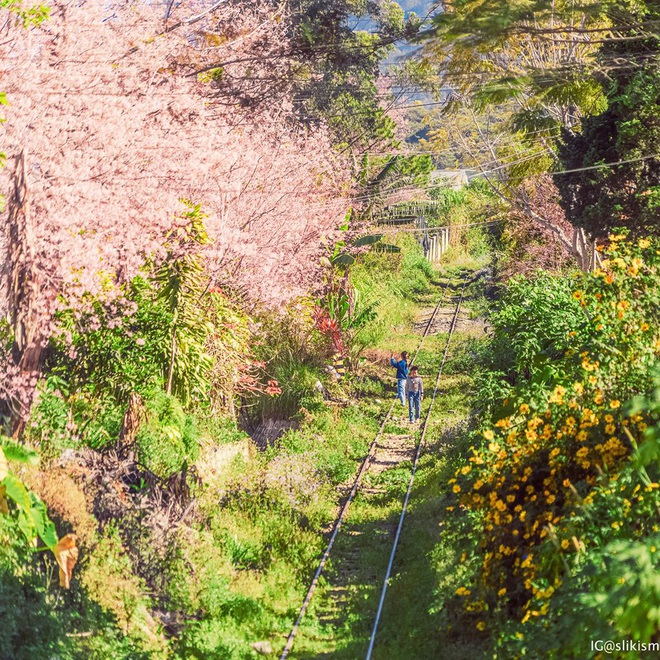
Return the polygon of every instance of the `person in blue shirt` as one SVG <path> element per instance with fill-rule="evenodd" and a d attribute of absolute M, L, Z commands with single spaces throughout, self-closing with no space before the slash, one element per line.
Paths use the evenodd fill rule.
<path fill-rule="evenodd" d="M 408 375 L 408 363 L 407 359 L 408 355 L 405 351 L 400 354 L 401 359 L 397 361 L 394 358 L 394 354 L 391 355 L 391 365 L 396 368 L 397 388 L 397 399 L 398 397 L 405 408 L 406 403 L 406 396 L 405 392 L 406 382 Z"/>

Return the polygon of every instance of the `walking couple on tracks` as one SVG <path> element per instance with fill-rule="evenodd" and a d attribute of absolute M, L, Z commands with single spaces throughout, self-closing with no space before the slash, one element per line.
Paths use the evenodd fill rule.
<path fill-rule="evenodd" d="M 423 400 L 423 383 L 416 366 L 408 366 L 408 353 L 403 350 L 398 361 L 394 359 L 394 354 L 391 355 L 391 363 L 392 367 L 396 368 L 397 388 L 397 396 L 405 408 L 406 399 L 408 403 L 409 423 L 418 422 L 420 418 L 421 401 Z"/>

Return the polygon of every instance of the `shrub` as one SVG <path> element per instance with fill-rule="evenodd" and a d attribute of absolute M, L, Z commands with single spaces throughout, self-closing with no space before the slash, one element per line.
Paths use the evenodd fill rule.
<path fill-rule="evenodd" d="M 488 351 L 483 354 L 483 369 L 477 380 L 481 403 L 488 410 L 506 397 L 513 388 L 532 388 L 556 377 L 559 369 L 563 368 L 562 360 L 574 334 L 587 326 L 589 319 L 579 301 L 572 295 L 577 281 L 570 277 L 558 277 L 540 271 L 532 279 L 520 278 L 510 279 L 504 294 L 489 318 L 491 343 Z"/>
<path fill-rule="evenodd" d="M 660 328 L 656 325 L 660 306 L 660 252 L 646 239 L 633 244 L 613 235 L 609 254 L 602 268 L 573 282 L 572 296 L 581 309 L 567 304 L 565 286 L 548 281 L 543 289 L 530 288 L 537 300 L 545 289 L 551 302 L 558 294 L 563 306 L 539 303 L 525 316 L 517 294 L 526 287 L 514 282 L 514 296 L 506 298 L 497 318 L 512 320 L 509 337 L 495 335 L 493 345 L 504 368 L 518 375 L 526 364 L 533 365 L 528 378 L 515 380 L 495 419 L 476 436 L 469 457 L 449 483 L 458 507 L 482 542 L 474 554 L 479 567 L 459 592 L 467 610 L 480 613 L 478 624 L 482 630 L 489 618 L 504 655 L 520 655 L 523 651 L 532 657 L 566 657 L 556 649 L 550 653 L 547 629 L 588 625 L 638 639 L 650 639 L 645 621 L 654 617 L 655 583 L 647 578 L 653 570 L 660 494 L 657 445 L 652 445 L 659 412 L 648 400 L 653 390 L 653 375 L 660 353 Z M 649 600 L 632 600 L 623 608 L 625 593 L 612 580 L 632 580 L 632 575 Z M 569 608 L 566 594 L 578 593 L 580 608 Z M 546 646 L 534 646 L 542 628 L 546 633 Z M 542 339 L 534 338 L 536 327 Z"/>
<path fill-rule="evenodd" d="M 109 302 L 98 299 L 90 299 L 85 310 L 71 309 L 58 313 L 57 320 L 62 332 L 52 340 L 45 371 L 66 381 L 71 392 L 88 391 L 97 396 L 111 396 L 119 402 L 125 402 L 132 392 L 145 392 L 156 382 L 163 382 L 163 353 L 167 352 L 170 342 L 168 329 L 172 322 L 171 313 L 155 299 L 156 292 L 148 279 L 138 276 L 127 287 L 122 298 Z"/>
<path fill-rule="evenodd" d="M 178 400 L 159 390 L 155 390 L 147 400 L 147 420 L 140 428 L 136 436 L 136 445 L 138 460 L 146 468 L 159 477 L 166 478 L 182 470 L 185 465 L 195 462 L 199 452 L 199 433 L 193 417 L 186 414 Z"/>

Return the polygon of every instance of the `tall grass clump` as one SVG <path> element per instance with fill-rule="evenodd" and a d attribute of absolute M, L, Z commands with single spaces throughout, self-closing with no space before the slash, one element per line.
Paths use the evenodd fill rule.
<path fill-rule="evenodd" d="M 401 252 L 380 252 L 375 250 L 361 257 L 351 271 L 350 277 L 351 282 L 362 298 L 369 302 L 373 301 L 377 303 L 375 319 L 363 331 L 360 340 L 364 345 L 378 346 L 391 331 L 408 325 L 413 321 L 419 301 L 430 288 L 435 276 L 434 268 L 424 257 L 422 247 L 411 234 L 398 234 L 392 244 L 399 248 Z"/>
<path fill-rule="evenodd" d="M 495 195 L 487 182 L 481 179 L 475 179 L 470 184 L 459 190 L 441 187 L 432 190 L 431 195 L 437 205 L 434 217 L 429 220 L 429 226 L 449 226 L 451 230 L 451 240 L 450 247 L 444 259 L 460 266 L 475 268 L 480 266 L 489 258 L 495 234 L 491 227 L 469 226 L 497 219 L 504 211 L 499 200 Z"/>

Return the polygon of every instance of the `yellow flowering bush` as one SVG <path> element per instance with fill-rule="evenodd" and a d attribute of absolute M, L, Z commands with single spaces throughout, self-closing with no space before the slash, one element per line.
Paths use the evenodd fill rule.
<path fill-rule="evenodd" d="M 468 516 L 470 533 L 480 537 L 478 568 L 461 599 L 468 611 L 474 601 L 485 602 L 492 617 L 499 617 L 500 645 L 520 651 L 529 630 L 576 614 L 570 607 L 558 606 L 577 585 L 589 582 L 581 572 L 597 553 L 622 540 L 643 540 L 658 532 L 660 493 L 656 476 L 638 462 L 639 448 L 646 445 L 658 416 L 650 406 L 625 403 L 653 391 L 653 374 L 660 355 L 660 252 L 656 241 L 629 242 L 623 234 L 610 236 L 610 248 L 599 270 L 572 281 L 573 292 L 550 286 L 550 295 L 562 290 L 570 318 L 563 338 L 556 335 L 525 357 L 530 365 L 510 363 L 511 372 L 498 372 L 511 383 L 501 401 L 489 400 L 483 408 L 493 417 L 475 437 L 465 462 L 472 468 L 457 470 L 451 505 L 458 516 Z M 494 349 L 508 341 L 513 346 L 519 341 L 505 311 L 498 314 L 507 321 L 498 327 L 498 315 L 494 320 Z M 526 320 L 519 331 L 529 334 L 533 329 Z M 578 306 L 582 318 L 577 324 L 574 305 Z M 587 600 L 577 600 L 593 615 Z M 546 275 L 539 284 L 548 291 Z M 543 294 L 535 290 L 532 301 Z M 553 312 L 562 316 L 563 306 Z M 533 310 L 527 318 L 540 316 Z"/>

